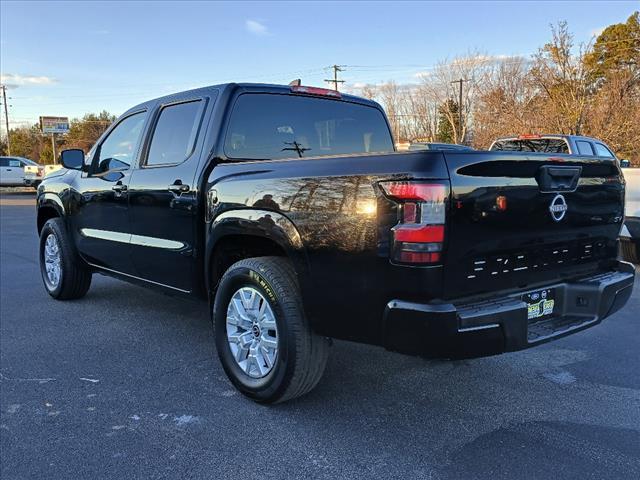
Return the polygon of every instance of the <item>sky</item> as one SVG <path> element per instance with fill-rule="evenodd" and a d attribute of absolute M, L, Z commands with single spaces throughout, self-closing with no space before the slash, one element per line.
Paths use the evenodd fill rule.
<path fill-rule="evenodd" d="M 332 74 L 329 65 L 346 65 L 341 77 L 350 91 L 366 83 L 381 83 L 392 79 L 399 83 L 416 83 L 417 75 L 448 59 L 474 51 L 491 56 L 530 55 L 551 38 L 550 25 L 566 19 L 577 42 L 587 42 L 609 24 L 624 22 L 640 5 L 640 1 L 568 2 L 325 2 L 117 2 L 18 2 L 0 1 L 0 70 L 3 84 L 8 86 L 10 127 L 36 122 L 40 115 L 79 117 L 86 113 L 105 110 L 118 115 L 137 103 L 173 92 L 225 82 L 287 83 L 299 77 L 304 85 L 324 86 Z"/>

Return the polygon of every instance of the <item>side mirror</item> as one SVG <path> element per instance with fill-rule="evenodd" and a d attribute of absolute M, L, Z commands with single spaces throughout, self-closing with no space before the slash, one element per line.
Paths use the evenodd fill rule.
<path fill-rule="evenodd" d="M 69 169 L 81 170 L 83 166 L 85 156 L 83 150 L 79 149 L 68 149 L 62 151 L 60 157 L 62 165 L 66 168 Z"/>
<path fill-rule="evenodd" d="M 628 160 L 620 160 L 620 166 L 623 168 L 629 168 L 631 165 L 630 161 Z"/>

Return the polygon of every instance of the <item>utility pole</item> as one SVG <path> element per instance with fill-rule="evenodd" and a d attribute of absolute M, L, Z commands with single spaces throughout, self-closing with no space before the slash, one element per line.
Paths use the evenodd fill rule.
<path fill-rule="evenodd" d="M 458 144 L 462 144 L 464 139 L 462 138 L 463 126 L 463 117 L 462 104 L 463 82 L 468 80 L 462 79 L 456 80 L 451 82 L 452 84 L 457 83 L 459 84 L 459 101 L 458 105 L 459 115 L 459 133 Z"/>
<path fill-rule="evenodd" d="M 10 138 L 9 126 L 8 113 L 8 109 L 6 93 L 6 86 L 2 84 L 1 89 L 2 87 L 2 92 L 4 108 L 5 118 L 5 122 L 7 134 L 7 151 L 9 157 L 11 155 Z"/>
<path fill-rule="evenodd" d="M 53 132 L 51 135 L 52 145 L 53 163 L 55 165 L 57 164 L 56 151 L 56 146 L 55 135 Z"/>
<path fill-rule="evenodd" d="M 338 72 L 342 72 L 344 67 L 346 66 L 343 65 L 334 65 L 330 68 L 332 68 L 334 72 L 334 78 L 332 79 L 325 79 L 324 81 L 328 83 L 333 83 L 334 85 L 334 90 L 338 92 L 338 84 L 340 83 L 344 83 L 344 80 L 338 80 Z"/>

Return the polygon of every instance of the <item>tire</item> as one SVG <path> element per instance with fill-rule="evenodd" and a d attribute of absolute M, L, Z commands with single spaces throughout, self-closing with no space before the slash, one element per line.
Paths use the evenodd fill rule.
<path fill-rule="evenodd" d="M 45 288 L 49 295 L 58 300 L 66 300 L 82 298 L 87 292 L 91 286 L 92 273 L 77 253 L 66 231 L 62 218 L 52 218 L 47 221 L 41 230 L 39 251 L 40 269 Z M 47 263 L 59 265 L 59 273 L 57 277 L 57 281 L 48 274 Z M 59 255 L 56 263 L 54 255 L 48 256 L 49 262 L 45 260 L 46 253 L 55 251 L 53 243 L 57 244 Z"/>
<path fill-rule="evenodd" d="M 640 245 L 638 242 L 630 240 L 620 240 L 620 250 L 622 259 L 626 261 L 638 264 L 640 259 Z"/>
<path fill-rule="evenodd" d="M 258 257 L 242 260 L 232 265 L 223 275 L 216 293 L 213 308 L 216 344 L 219 358 L 229 379 L 241 393 L 260 403 L 279 403 L 304 395 L 315 387 L 323 374 L 328 356 L 329 340 L 313 332 L 305 316 L 295 272 L 287 260 L 280 257 Z M 257 291 L 254 310 L 243 310 L 248 318 L 253 318 L 254 327 L 259 318 L 269 318 L 269 311 L 273 314 L 276 328 L 269 327 L 273 322 L 264 321 L 256 333 L 255 329 L 238 327 L 228 322 L 237 322 L 237 308 L 230 304 L 233 298 L 238 303 L 238 295 L 253 293 Z M 245 358 L 244 352 L 238 347 L 242 343 L 233 344 L 227 335 L 239 335 L 258 343 L 265 335 L 273 341 L 274 332 L 277 336 L 277 353 L 271 357 L 271 367 L 267 364 L 268 349 L 263 351 L 262 357 L 256 357 L 250 362 L 251 353 L 259 350 L 261 344 L 248 351 L 243 365 L 235 357 Z M 264 314 L 256 313 L 259 304 Z M 251 325 L 245 319 L 242 324 Z M 264 368 L 268 373 L 260 372 Z M 271 328 L 267 335 L 266 328 Z"/>

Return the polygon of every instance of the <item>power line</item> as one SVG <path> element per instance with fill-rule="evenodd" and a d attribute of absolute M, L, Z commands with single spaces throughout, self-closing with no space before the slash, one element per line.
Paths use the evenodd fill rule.
<path fill-rule="evenodd" d="M 344 83 L 344 80 L 338 80 L 338 72 L 343 72 L 344 70 L 345 65 L 336 65 L 334 64 L 331 68 L 333 69 L 334 73 L 334 77 L 331 81 L 331 79 L 325 79 L 324 81 L 328 83 L 333 83 L 334 85 L 334 90 L 338 92 L 338 84 L 340 83 Z"/>
<path fill-rule="evenodd" d="M 144 95 L 149 95 L 149 91 L 148 87 L 154 87 L 172 89 L 176 91 L 181 87 L 193 85 L 200 82 L 202 85 L 191 89 L 205 88 L 214 85 L 226 83 L 222 81 L 213 83 L 210 81 L 205 80 L 203 81 L 196 81 L 169 83 L 147 83 L 143 84 L 115 85 L 116 88 L 147 88 L 139 93 L 131 92 L 114 94 L 108 93 L 101 93 L 90 95 L 62 95 L 46 96 L 47 100 L 57 98 L 63 99 L 72 98 L 93 98 L 98 99 L 116 97 Z M 326 70 L 325 66 L 312 69 L 294 71 L 286 73 L 278 73 L 259 75 L 250 75 L 248 80 L 267 79 L 275 79 L 286 78 L 308 74 L 319 74 Z M 77 87 L 73 87 L 55 86 L 59 90 L 67 88 L 77 90 Z M 103 87 L 96 87 L 101 89 L 106 88 L 113 90 L 114 86 L 107 86 Z M 25 99 L 33 100 L 33 97 L 13 97 Z M 164 94 L 169 95 L 174 91 Z"/>
<path fill-rule="evenodd" d="M 438 63 L 434 65 L 416 64 L 392 64 L 370 65 L 345 65 L 342 67 L 348 67 L 350 71 L 374 71 L 378 70 L 387 71 L 402 71 L 402 69 L 412 69 L 417 68 L 427 70 L 432 70 L 440 67 L 444 67 L 460 65 L 466 63 L 476 63 L 481 64 L 490 63 L 513 64 L 523 62 L 525 63 L 534 61 L 532 57 L 540 52 L 537 51 L 532 53 L 508 55 L 504 56 L 486 56 L 480 55 L 476 56 L 462 57 L 446 63 Z M 631 38 L 600 42 L 599 45 L 604 45 L 624 42 L 635 41 L 635 38 Z M 634 50 L 640 48 L 636 46 L 629 46 L 618 49 L 619 51 Z"/>

